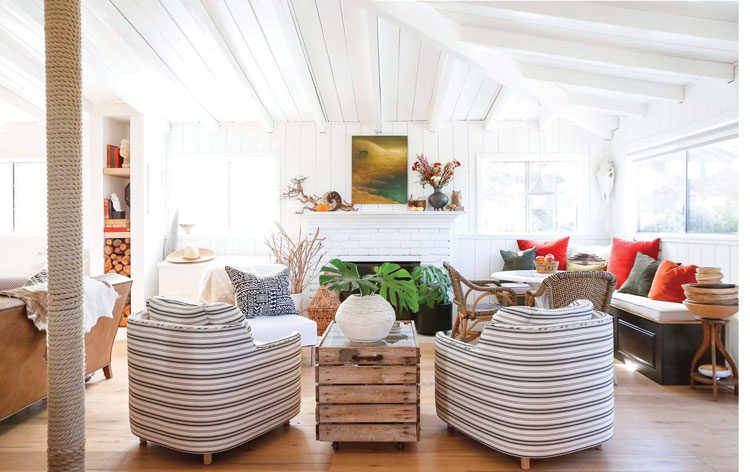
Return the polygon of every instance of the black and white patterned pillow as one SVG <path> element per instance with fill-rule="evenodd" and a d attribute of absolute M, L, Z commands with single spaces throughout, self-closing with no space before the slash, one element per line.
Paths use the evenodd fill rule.
<path fill-rule="evenodd" d="M 249 318 L 260 316 L 270 316 L 292 314 L 296 314 L 294 303 L 289 293 L 289 271 L 287 267 L 276 273 L 265 276 L 242 272 L 226 265 L 225 269 L 235 289 L 236 300 L 238 308 Z"/>

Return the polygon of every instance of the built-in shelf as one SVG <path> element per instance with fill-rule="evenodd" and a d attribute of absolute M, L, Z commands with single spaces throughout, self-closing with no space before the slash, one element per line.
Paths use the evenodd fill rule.
<path fill-rule="evenodd" d="M 104 168 L 103 172 L 104 174 L 105 175 L 130 178 L 130 168 Z"/>
<path fill-rule="evenodd" d="M 130 238 L 130 232 L 108 232 L 104 231 L 104 237 L 107 238 Z"/>

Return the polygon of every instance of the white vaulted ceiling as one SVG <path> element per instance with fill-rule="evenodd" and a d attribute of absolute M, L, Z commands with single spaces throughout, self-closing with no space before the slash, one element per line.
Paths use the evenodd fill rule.
<path fill-rule="evenodd" d="M 83 0 L 84 98 L 91 103 L 126 102 L 140 111 L 155 110 L 171 121 L 198 121 L 214 126 L 221 121 L 260 121 L 269 130 L 274 121 L 360 122 L 425 121 L 434 126 L 439 120 L 484 121 L 490 126 L 498 120 L 566 119 L 601 137 L 608 137 L 621 115 L 645 115 L 652 101 L 682 101 L 686 87 L 698 80 L 733 80 L 736 72 L 738 19 L 736 2 L 542 2 L 517 1 L 409 2 L 368 0 Z M 44 118 L 42 0 L 5 0 L 0 2 L 0 101 L 4 115 L 32 119 Z"/>

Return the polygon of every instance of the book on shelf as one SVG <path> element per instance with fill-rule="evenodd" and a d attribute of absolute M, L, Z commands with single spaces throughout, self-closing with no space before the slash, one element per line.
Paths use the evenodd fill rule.
<path fill-rule="evenodd" d="M 130 223 L 129 219 L 123 218 L 124 219 L 118 218 L 110 218 L 105 221 L 105 226 L 114 227 L 128 227 Z"/>
<path fill-rule="evenodd" d="M 107 168 L 121 168 L 122 164 L 122 159 L 120 155 L 120 147 L 112 145 L 107 145 Z"/>

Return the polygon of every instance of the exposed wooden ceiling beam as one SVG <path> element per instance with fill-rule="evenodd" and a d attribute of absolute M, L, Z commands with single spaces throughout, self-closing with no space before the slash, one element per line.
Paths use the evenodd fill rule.
<path fill-rule="evenodd" d="M 265 31 L 266 27 L 275 39 L 278 35 L 275 30 L 278 30 L 283 38 L 288 51 L 291 66 L 295 68 L 297 78 L 318 125 L 324 124 L 327 120 L 313 75 L 309 59 L 303 47 L 304 43 L 289 2 L 269 0 L 253 0 L 253 7 L 257 13 Z M 275 13 L 276 22 L 271 22 L 268 13 L 272 9 Z"/>
<path fill-rule="evenodd" d="M 177 88 L 184 92 L 184 97 L 195 110 L 201 123 L 213 130 L 219 130 L 219 124 L 217 120 L 196 96 L 197 91 L 189 88 L 181 79 L 144 39 L 141 35 L 112 1 L 112 0 L 103 1 L 85 2 L 84 7 L 98 17 L 120 37 L 126 41 L 129 47 L 133 49 L 154 71 L 170 79 Z"/>
<path fill-rule="evenodd" d="M 379 38 L 378 17 L 375 15 L 367 15 L 367 25 L 368 47 L 373 95 L 373 106 L 375 113 L 375 122 L 376 132 L 383 133 L 383 106 L 381 84 L 379 48 Z"/>
<path fill-rule="evenodd" d="M 506 108 L 508 101 L 508 97 L 510 93 L 508 89 L 502 85 L 500 85 L 486 116 L 484 120 L 484 124 L 485 130 L 493 130 L 497 125 L 498 118 L 502 113 L 505 106 Z"/>
<path fill-rule="evenodd" d="M 640 103 L 624 101 L 602 96 L 598 96 L 576 93 L 569 93 L 569 103 L 575 106 L 579 106 L 617 115 L 630 115 L 642 117 L 646 116 L 648 112 L 648 105 L 644 103 Z"/>
<path fill-rule="evenodd" d="M 420 36 L 422 40 L 444 52 L 449 52 L 456 57 L 479 69 L 494 80 L 546 104 L 563 117 L 583 128 L 605 139 L 611 139 L 611 132 L 601 134 L 601 126 L 597 123 L 590 123 L 587 118 L 575 116 L 568 108 L 567 95 L 564 90 L 554 87 L 541 87 L 524 78 L 516 61 L 501 50 L 485 48 L 466 43 L 461 38 L 461 27 L 430 6 L 420 2 L 379 2 L 372 0 L 354 0 L 363 6 L 392 23 L 408 29 Z"/>
<path fill-rule="evenodd" d="M 633 8 L 589 2 L 570 1 L 566 2 L 539 2 L 519 1 L 485 2 L 470 1 L 461 3 L 463 10 L 473 14 L 490 16 L 519 21 L 535 21 L 547 24 L 551 21 L 559 22 L 561 26 L 582 30 L 589 29 L 598 30 L 606 28 L 616 33 L 639 37 L 658 35 L 663 40 L 701 42 L 706 46 L 732 48 L 736 48 L 738 39 L 738 23 L 713 19 L 651 11 L 645 11 Z"/>
<path fill-rule="evenodd" d="M 589 88 L 662 100 L 681 102 L 684 98 L 684 86 L 677 84 L 665 83 L 592 73 L 575 70 L 530 64 L 521 64 L 522 75 L 529 79 Z"/>
<path fill-rule="evenodd" d="M 439 121 L 450 81 L 454 65 L 454 59 L 445 52 L 442 52 L 439 61 L 435 83 L 435 88 L 432 96 L 430 105 L 428 127 L 430 131 L 435 131 L 438 129 Z"/>
<path fill-rule="evenodd" d="M 4 86 L 0 84 L 0 101 L 3 101 L 31 116 L 38 122 L 43 124 L 45 121 L 45 111 L 40 106 L 25 99 Z"/>
<path fill-rule="evenodd" d="M 538 55 L 597 64 L 606 64 L 617 67 L 639 70 L 648 70 L 683 76 L 728 80 L 734 80 L 733 64 L 672 56 L 603 45 L 579 41 L 565 40 L 519 32 L 468 26 L 461 26 L 461 40 L 474 44 L 506 51 L 530 53 Z"/>

